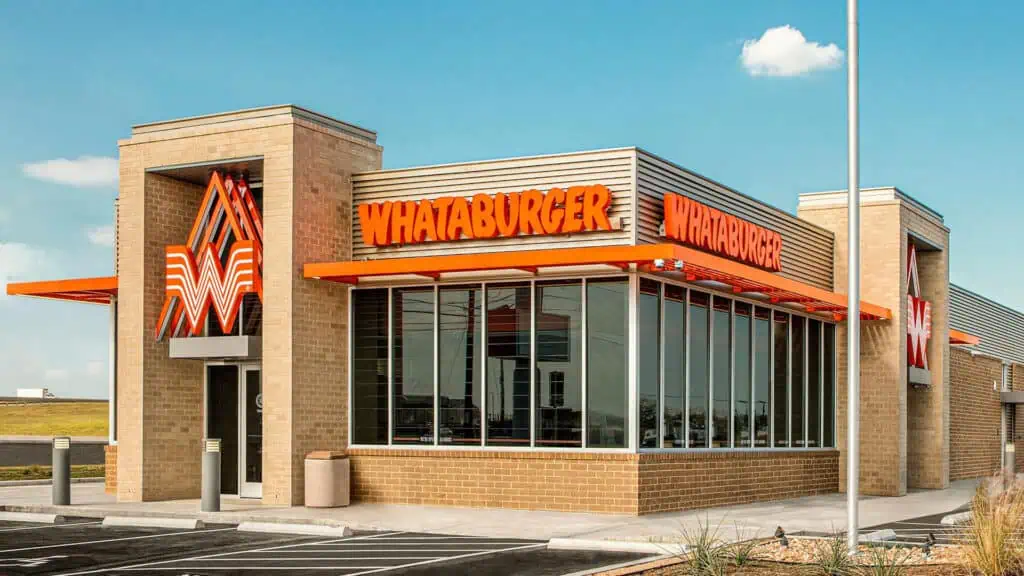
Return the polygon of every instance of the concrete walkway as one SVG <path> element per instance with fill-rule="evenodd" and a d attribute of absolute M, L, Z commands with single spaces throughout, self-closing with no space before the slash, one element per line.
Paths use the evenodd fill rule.
<path fill-rule="evenodd" d="M 199 513 L 199 500 L 185 500 L 139 503 L 116 503 L 112 496 L 104 494 L 102 484 L 74 484 L 72 488 L 72 507 L 50 507 L 51 486 L 0 487 L 0 510 L 55 513 L 95 517 L 107 515 L 199 518 L 205 522 L 238 523 L 244 521 L 299 522 L 348 526 L 354 529 L 392 530 L 510 538 L 547 539 L 559 537 L 660 542 L 678 540 L 683 531 L 697 526 L 698 520 L 720 526 L 720 537 L 732 539 L 740 537 L 769 536 L 779 524 L 788 532 L 805 531 L 826 532 L 846 529 L 845 495 L 835 494 L 705 510 L 647 515 L 639 517 L 596 514 L 358 503 L 346 508 L 329 509 L 265 506 L 256 501 L 225 497 L 222 502 L 222 512 L 211 514 Z M 953 482 L 949 489 L 938 491 L 914 491 L 903 497 L 863 497 L 860 506 L 860 523 L 864 527 L 927 515 L 949 512 L 966 504 L 974 493 L 977 480 Z"/>

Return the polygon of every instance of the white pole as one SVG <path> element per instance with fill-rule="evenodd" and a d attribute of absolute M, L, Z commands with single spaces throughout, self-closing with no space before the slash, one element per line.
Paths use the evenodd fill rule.
<path fill-rule="evenodd" d="M 847 452 L 848 458 L 847 475 L 848 543 L 850 555 L 856 553 L 858 545 L 859 433 L 860 334 L 860 265 L 859 162 L 858 61 L 858 29 L 857 0 L 847 0 L 848 72 L 848 267 L 849 274 L 848 297 L 848 433 Z"/>

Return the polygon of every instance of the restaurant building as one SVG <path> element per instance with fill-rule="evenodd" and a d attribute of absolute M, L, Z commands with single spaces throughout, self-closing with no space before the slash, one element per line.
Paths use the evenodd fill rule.
<path fill-rule="evenodd" d="M 11 283 L 7 293 L 109 305 L 111 312 L 111 440 L 107 455 L 107 488 L 125 502 L 198 497 L 203 438 L 222 439 L 222 492 L 271 504 L 302 505 L 304 456 L 314 450 L 346 451 L 352 467 L 352 498 L 361 501 L 642 514 L 836 492 L 845 487 L 846 373 L 846 193 L 802 194 L 794 216 L 640 149 L 627 148 L 384 170 L 376 133 L 294 106 L 279 106 L 135 126 L 120 144 L 120 189 L 116 207 L 116 263 L 111 277 Z M 948 283 L 950 233 L 940 214 L 893 187 L 862 193 L 861 486 L 864 493 L 895 496 L 914 488 L 942 489 L 955 479 L 986 475 L 1014 462 L 1016 404 L 1024 394 L 1024 315 Z"/>

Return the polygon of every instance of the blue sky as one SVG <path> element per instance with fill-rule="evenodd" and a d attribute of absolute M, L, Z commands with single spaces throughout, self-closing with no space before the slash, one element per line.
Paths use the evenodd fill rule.
<path fill-rule="evenodd" d="M 269 104 L 295 103 L 378 131 L 387 167 L 632 145 L 640 146 L 781 208 L 794 211 L 798 192 L 845 188 L 845 72 L 829 45 L 845 52 L 845 1 L 701 2 L 657 1 L 437 2 L 101 2 L 0 4 L 0 239 L 0 281 L 110 274 L 113 262 L 104 227 L 111 224 L 116 185 L 102 159 L 69 176 L 47 160 L 116 157 L 116 140 L 127 136 L 132 124 Z M 1024 7 L 1015 2 L 932 2 L 925 11 L 915 3 L 861 0 L 862 185 L 895 185 L 944 215 L 951 230 L 951 281 L 1024 311 L 1024 268 L 1009 254 L 1024 214 L 1024 108 L 1023 39 L 1018 30 Z M 47 386 L 60 395 L 106 395 L 107 317 L 106 308 L 0 297 L 0 396 L 25 386 Z M 745 41 L 760 40 L 768 29 L 789 25 L 808 40 L 781 71 L 796 75 L 753 74 L 741 59 Z M 778 56 L 763 43 L 758 58 Z"/>

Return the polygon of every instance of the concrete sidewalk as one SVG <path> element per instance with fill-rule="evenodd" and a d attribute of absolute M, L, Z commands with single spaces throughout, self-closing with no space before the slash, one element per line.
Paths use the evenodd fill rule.
<path fill-rule="evenodd" d="M 720 526 L 720 536 L 734 540 L 737 526 L 742 537 L 769 536 L 779 524 L 788 532 L 806 531 L 825 532 L 846 529 L 845 495 L 836 494 L 694 511 L 648 515 L 638 517 L 599 514 L 358 503 L 346 508 L 326 509 L 266 506 L 258 501 L 224 497 L 220 513 L 199 513 L 199 500 L 185 500 L 139 503 L 116 503 L 113 497 L 104 493 L 102 484 L 74 484 L 72 488 L 72 506 L 56 507 L 50 505 L 50 485 L 37 486 L 0 487 L 0 510 L 52 513 L 74 516 L 100 517 L 113 515 L 185 518 L 198 518 L 208 523 L 239 523 L 245 521 L 294 522 L 349 526 L 353 529 L 388 530 L 513 538 L 544 539 L 567 537 L 594 539 L 667 542 L 679 539 L 683 530 L 696 527 L 698 520 Z M 863 497 L 860 506 L 860 523 L 864 527 L 922 516 L 949 512 L 966 504 L 974 493 L 977 480 L 953 482 L 949 489 L 938 491 L 914 491 L 903 497 Z"/>

